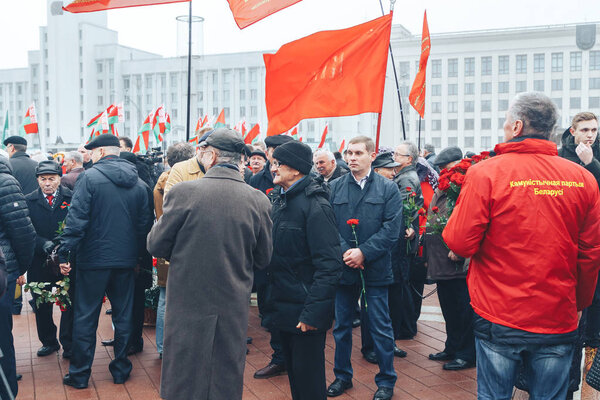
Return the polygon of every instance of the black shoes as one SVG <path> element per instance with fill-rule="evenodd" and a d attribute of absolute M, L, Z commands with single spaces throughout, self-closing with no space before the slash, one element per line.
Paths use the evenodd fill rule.
<path fill-rule="evenodd" d="M 65 351 L 67 350 L 63 351 L 63 359 L 70 359 L 72 356 L 72 352 L 70 351 Z"/>
<path fill-rule="evenodd" d="M 101 341 L 101 344 L 104 346 L 114 346 L 114 339 L 107 339 L 109 340 L 105 340 Z"/>
<path fill-rule="evenodd" d="M 456 359 L 452 361 L 443 365 L 443 369 L 446 370 L 454 371 L 466 369 L 475 367 L 475 363 L 461 359 Z"/>
<path fill-rule="evenodd" d="M 127 376 L 123 378 L 119 378 L 113 377 L 113 382 L 116 384 L 123 384 L 128 380 L 129 376 L 128 374 Z"/>
<path fill-rule="evenodd" d="M 128 356 L 133 355 L 139 353 L 143 351 L 143 345 L 139 345 L 137 346 L 130 346 L 127 351 L 127 354 Z"/>
<path fill-rule="evenodd" d="M 375 352 L 373 351 L 369 351 L 364 353 L 363 352 L 363 356 L 366 361 L 373 364 L 378 364 L 378 360 Z"/>
<path fill-rule="evenodd" d="M 253 338 L 251 337 L 247 337 L 246 343 L 248 344 L 252 344 L 253 340 Z"/>
<path fill-rule="evenodd" d="M 381 387 L 375 392 L 373 399 L 374 400 L 390 400 L 393 396 L 393 388 Z"/>
<path fill-rule="evenodd" d="M 87 381 L 86 383 L 78 383 L 71 379 L 70 374 L 66 374 L 63 379 L 63 384 L 66 385 L 73 387 L 77 389 L 83 389 L 88 387 Z"/>
<path fill-rule="evenodd" d="M 360 326 L 361 325 L 361 321 L 360 318 L 355 318 L 352 322 L 352 328 L 355 328 Z"/>
<path fill-rule="evenodd" d="M 107 309 L 105 313 L 107 315 L 111 315 L 112 313 L 112 309 Z"/>
<path fill-rule="evenodd" d="M 449 361 L 454 359 L 454 355 L 450 354 L 447 353 L 442 351 L 442 352 L 437 353 L 429 355 L 429 359 L 435 361 Z"/>
<path fill-rule="evenodd" d="M 348 389 L 353 387 L 353 386 L 352 382 L 344 381 L 340 379 L 336 378 L 333 383 L 329 386 L 326 393 L 328 397 L 336 397 L 341 395 Z"/>
<path fill-rule="evenodd" d="M 281 375 L 286 373 L 285 365 L 279 364 L 270 363 L 270 364 L 263 368 L 258 370 L 254 375 L 254 379 L 265 379 L 276 376 Z"/>
<path fill-rule="evenodd" d="M 40 357 L 47 356 L 58 351 L 60 349 L 60 345 L 57 344 L 53 346 L 44 346 L 40 348 L 37 352 L 37 356 Z"/>
<path fill-rule="evenodd" d="M 23 374 L 16 374 L 16 380 L 19 381 L 21 380 L 23 376 L 21 375 Z"/>
<path fill-rule="evenodd" d="M 396 357 L 403 358 L 407 356 L 407 352 L 399 348 L 395 345 L 394 346 L 394 356 Z"/>

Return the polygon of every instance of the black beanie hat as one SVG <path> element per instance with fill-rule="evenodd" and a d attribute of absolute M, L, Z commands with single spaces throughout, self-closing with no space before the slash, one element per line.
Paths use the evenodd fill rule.
<path fill-rule="evenodd" d="M 307 145 L 298 141 L 290 141 L 275 148 L 273 155 L 273 157 L 281 163 L 297 170 L 304 175 L 308 175 L 313 167 L 312 149 Z"/>

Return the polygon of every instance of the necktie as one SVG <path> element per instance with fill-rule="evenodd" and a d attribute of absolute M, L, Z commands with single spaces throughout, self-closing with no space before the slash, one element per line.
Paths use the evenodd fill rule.
<path fill-rule="evenodd" d="M 53 205 L 53 201 L 54 197 L 53 195 L 47 195 L 46 197 L 49 204 L 51 206 Z"/>

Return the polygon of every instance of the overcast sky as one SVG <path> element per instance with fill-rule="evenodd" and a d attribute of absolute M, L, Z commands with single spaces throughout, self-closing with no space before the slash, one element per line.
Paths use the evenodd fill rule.
<path fill-rule="evenodd" d="M 241 31 L 237 27 L 232 17 L 226 0 L 193 0 L 193 14 L 204 17 L 204 46 L 206 54 L 275 49 L 285 43 L 321 30 L 345 28 L 381 16 L 379 0 L 304 0 Z M 414 33 L 421 33 L 423 11 L 427 8 L 430 32 L 435 33 L 496 28 L 588 22 L 600 21 L 600 0 L 422 0 L 398 1 L 395 5 L 394 24 L 401 24 Z M 188 3 L 171 4 L 108 11 L 108 26 L 119 32 L 119 42 L 124 45 L 146 50 L 166 56 L 175 56 L 177 46 L 177 15 L 188 15 Z M 39 38 L 38 27 L 46 24 L 46 0 L 2 0 L 0 4 L 0 69 L 27 67 L 27 51 L 39 49 Z M 387 13 L 390 3 L 382 1 Z M 436 51 L 432 40 L 432 55 Z"/>

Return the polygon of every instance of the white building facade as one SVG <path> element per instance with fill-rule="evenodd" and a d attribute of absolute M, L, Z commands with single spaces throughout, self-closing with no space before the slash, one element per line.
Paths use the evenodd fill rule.
<path fill-rule="evenodd" d="M 87 140 L 91 131 L 85 127 L 89 120 L 113 103 L 124 102 L 124 122 L 117 125 L 119 134 L 135 139 L 144 118 L 162 104 L 171 115 L 172 133 L 166 140 L 172 142 L 185 138 L 187 101 L 187 57 L 164 58 L 159 55 L 119 45 L 117 32 L 107 29 L 106 12 L 97 13 L 49 15 L 48 26 L 40 28 L 40 50 L 30 51 L 28 66 L 20 69 L 0 70 L 0 127 L 8 110 L 10 134 L 16 134 L 29 104 L 35 103 L 40 131 L 39 138 L 33 138 L 33 146 L 41 145 L 51 151 L 73 148 Z M 600 34 L 594 30 L 595 43 L 587 50 L 576 45 L 577 25 L 561 25 L 432 35 L 428 67 L 425 117 L 421 124 L 421 144 L 432 143 L 437 149 L 456 144 L 465 150 L 478 151 L 491 148 L 502 139 L 502 124 L 510 101 L 519 91 L 542 91 L 554 100 L 560 111 L 559 130 L 569 126 L 571 117 L 582 110 L 600 113 Z M 216 116 L 223 108 L 227 123 L 231 126 L 244 119 L 249 127 L 259 122 L 263 136 L 268 124 L 265 103 L 265 69 L 261 52 L 194 56 L 192 60 L 191 78 L 191 131 L 200 115 Z M 408 94 L 418 66 L 421 34 L 415 36 L 398 24 L 392 28 L 392 45 L 402 98 L 407 139 L 417 142 L 418 133 L 418 115 L 408 103 Z M 318 143 L 325 126 L 329 126 L 328 147 L 336 151 L 341 142 L 359 134 L 375 137 L 377 126 L 377 114 L 363 114 L 358 116 L 304 120 L 298 125 L 299 133 L 308 144 Z M 400 109 L 392 65 L 389 61 L 381 127 L 381 146 L 391 147 L 403 141 Z"/>

